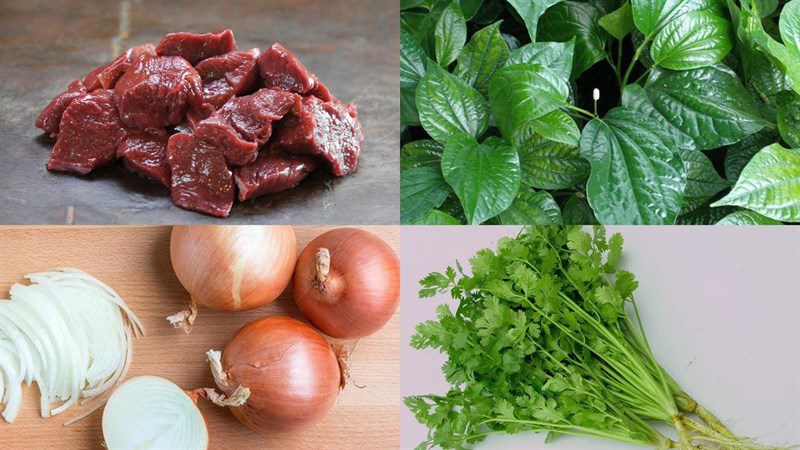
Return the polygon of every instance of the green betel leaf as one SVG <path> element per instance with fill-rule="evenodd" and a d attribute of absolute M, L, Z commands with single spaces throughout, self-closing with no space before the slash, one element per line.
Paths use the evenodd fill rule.
<path fill-rule="evenodd" d="M 424 51 L 416 40 L 409 34 L 401 30 L 400 76 L 401 87 L 416 89 L 417 84 L 425 74 L 425 69 L 426 57 Z"/>
<path fill-rule="evenodd" d="M 519 189 L 520 183 L 520 165 L 517 153 L 511 146 L 499 138 L 490 137 L 481 145 L 471 135 L 460 133 L 455 135 L 447 142 L 442 158 L 442 172 L 447 183 L 451 186 L 458 197 L 470 225 L 477 225 L 499 214 L 510 206 Z"/>
<path fill-rule="evenodd" d="M 527 64 L 538 65 L 549 68 L 564 79 L 569 79 L 571 74 L 573 57 L 574 53 L 575 40 L 574 38 L 569 41 L 564 43 L 558 42 L 538 42 L 525 45 L 511 52 L 505 66 L 510 66 L 520 64 Z"/>
<path fill-rule="evenodd" d="M 726 216 L 715 224 L 718 225 L 782 225 L 782 222 L 766 217 L 753 211 L 743 210 L 734 212 Z"/>
<path fill-rule="evenodd" d="M 535 192 L 529 189 L 521 189 L 512 203 L 511 206 L 499 215 L 502 224 L 507 225 L 562 225 L 563 221 L 559 207 L 551 195 L 545 191 L 541 191 Z"/>
<path fill-rule="evenodd" d="M 541 18 L 538 35 L 540 41 L 568 42 L 575 37 L 575 51 L 572 67 L 572 78 L 576 78 L 587 69 L 604 58 L 606 42 L 609 36 L 598 23 L 603 14 L 601 10 L 591 4 L 572 1 L 568 1 L 558 4 L 549 9 Z"/>
<path fill-rule="evenodd" d="M 419 114 L 417 110 L 415 95 L 416 97 L 416 90 L 412 88 L 401 87 L 400 96 L 401 118 L 401 126 L 419 126 L 420 124 Z"/>
<path fill-rule="evenodd" d="M 800 149 L 787 149 L 777 144 L 773 144 L 759 151 L 745 167 L 731 192 L 725 197 L 710 206 L 716 206 L 727 205 L 740 206 L 777 220 L 788 222 L 800 222 Z"/>
<path fill-rule="evenodd" d="M 523 20 L 528 31 L 531 41 L 535 42 L 537 38 L 537 31 L 539 19 L 546 10 L 555 4 L 556 4 L 563 0 L 538 0 L 534 1 L 526 0 L 507 0 L 508 2 L 516 11 Z"/>
<path fill-rule="evenodd" d="M 489 110 L 482 95 L 476 90 L 460 79 L 434 63 L 428 63 L 426 76 L 419 83 L 416 93 L 416 105 L 419 111 L 419 118 L 422 125 L 431 137 L 444 144 L 453 133 L 462 132 L 476 136 L 484 132 L 488 126 Z"/>
<path fill-rule="evenodd" d="M 777 41 L 763 29 L 761 17 L 754 17 L 749 9 L 740 9 L 740 25 L 737 33 L 742 40 L 754 45 L 768 57 L 780 70 L 786 76 L 795 92 L 800 93 L 800 49 L 796 48 L 796 41 L 792 38 L 791 34 L 797 35 L 799 31 L 795 22 L 799 0 L 794 0 L 783 7 L 779 26 L 782 34 L 786 34 L 786 45 Z"/>
<path fill-rule="evenodd" d="M 489 81 L 492 75 L 504 65 L 509 55 L 509 49 L 499 30 L 500 22 L 496 22 L 476 32 L 461 52 L 457 60 L 455 75 L 474 87 L 480 92 L 485 95 L 487 91 Z"/>
<path fill-rule="evenodd" d="M 698 150 L 708 150 L 737 142 L 762 128 L 766 124 L 758 115 L 756 101 L 739 80 L 735 73 L 721 64 L 684 71 L 656 70 L 646 84 L 645 91 L 654 108 L 673 126 L 682 132 L 692 140 Z"/>
<path fill-rule="evenodd" d="M 794 148 L 800 148 L 800 95 L 792 91 L 786 91 L 777 96 L 777 114 L 778 128 L 782 138 L 790 146 Z"/>
<path fill-rule="evenodd" d="M 616 10 L 601 17 L 598 22 L 601 27 L 618 40 L 621 40 L 629 34 L 635 27 L 632 15 L 632 9 L 629 1 L 626 1 L 621 7 Z"/>
<path fill-rule="evenodd" d="M 711 208 L 708 204 L 705 204 L 700 207 L 687 211 L 682 211 L 677 220 L 675 225 L 713 225 L 728 215 L 740 209 L 736 207 L 727 206 L 715 208 Z"/>
<path fill-rule="evenodd" d="M 667 24 L 656 36 L 650 48 L 651 55 L 656 65 L 670 69 L 679 70 L 684 70 L 703 67 L 720 62 L 730 51 L 733 47 L 733 37 L 731 25 L 726 19 L 706 12 L 691 12 Z"/>
<path fill-rule="evenodd" d="M 443 10 L 436 23 L 434 34 L 435 40 L 435 52 L 437 61 L 443 66 L 447 67 L 456 59 L 459 53 L 464 46 L 467 36 L 466 21 L 457 1 L 451 1 L 451 3 Z"/>
<path fill-rule="evenodd" d="M 725 175 L 726 179 L 733 183 L 737 180 L 742 170 L 752 158 L 759 150 L 768 145 L 775 142 L 776 136 L 770 130 L 764 129 L 728 147 L 724 162 Z"/>
<path fill-rule="evenodd" d="M 587 185 L 588 200 L 600 223 L 626 224 L 673 224 L 681 208 L 681 199 L 686 181 L 685 169 L 676 151 L 674 142 L 665 142 L 659 130 L 661 124 L 633 109 L 619 107 L 610 111 L 602 120 L 595 119 L 589 122 L 583 130 L 580 149 L 582 155 L 591 163 L 591 173 Z"/>
<path fill-rule="evenodd" d="M 680 149 L 680 155 L 686 169 L 686 178 L 687 182 L 683 197 L 682 207 L 687 208 L 700 206 L 712 197 L 730 186 L 730 183 L 719 175 L 712 163 L 704 154 L 698 151 L 690 149 Z"/>
<path fill-rule="evenodd" d="M 560 142 L 573 147 L 577 147 L 580 137 L 580 132 L 573 118 L 561 110 L 555 110 L 531 121 L 530 124 L 530 130 L 535 133 L 542 136 L 551 141 Z"/>
<path fill-rule="evenodd" d="M 579 150 L 574 147 L 555 142 L 549 141 L 540 136 L 532 136 L 528 141 L 517 147 L 522 171 L 522 182 L 529 186 L 540 189 L 563 189 L 571 187 L 583 181 L 588 177 L 590 168 L 588 161 L 582 157 Z"/>
<path fill-rule="evenodd" d="M 783 7 L 780 17 L 779 26 L 780 32 L 784 45 L 800 59 L 800 0 L 792 0 Z"/>
<path fill-rule="evenodd" d="M 416 221 L 433 209 L 439 207 L 449 194 L 450 189 L 442 175 L 439 167 L 431 166 L 421 166 L 401 171 L 401 223 L 406 224 Z"/>
<path fill-rule="evenodd" d="M 401 148 L 401 170 L 416 167 L 428 165 L 439 166 L 442 152 L 443 152 L 443 145 L 433 140 L 421 140 L 413 141 L 406 144 Z"/>
<path fill-rule="evenodd" d="M 429 212 L 424 216 L 418 220 L 412 223 L 415 225 L 460 225 L 461 223 L 459 220 L 448 214 L 440 210 L 434 209 Z"/>
<path fill-rule="evenodd" d="M 504 137 L 514 143 L 517 135 L 521 133 L 528 133 L 526 129 L 532 121 L 556 109 L 565 103 L 569 93 L 569 88 L 565 80 L 552 71 L 539 65 L 519 64 L 501 69 L 492 77 L 489 86 L 489 98 L 497 125 Z"/>
<path fill-rule="evenodd" d="M 570 225 L 589 225 L 598 223 L 590 206 L 585 199 L 572 195 L 565 201 L 562 212 L 562 216 L 565 224 Z"/>
<path fill-rule="evenodd" d="M 633 20 L 637 28 L 646 36 L 653 37 L 667 24 L 676 19 L 689 12 L 698 11 L 706 11 L 722 15 L 723 3 L 718 0 L 631 0 Z"/>
<path fill-rule="evenodd" d="M 475 15 L 480 9 L 482 5 L 484 0 L 460 0 L 459 4 L 466 20 L 468 21 L 475 16 Z"/>

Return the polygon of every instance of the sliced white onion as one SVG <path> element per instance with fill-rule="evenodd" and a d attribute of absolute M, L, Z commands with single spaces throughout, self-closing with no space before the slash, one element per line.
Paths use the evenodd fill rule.
<path fill-rule="evenodd" d="M 30 274 L 25 277 L 32 281 L 31 285 L 16 284 L 10 288 L 10 300 L 0 300 L 0 380 L 0 403 L 4 404 L 3 417 L 11 423 L 17 417 L 21 401 L 20 383 L 36 382 L 40 392 L 41 416 L 46 417 L 61 413 L 77 403 L 92 400 L 120 383 L 128 369 L 132 354 L 132 335 L 143 335 L 143 327 L 118 294 L 107 285 L 86 273 L 76 269 L 60 269 L 55 271 Z M 80 417 L 87 415 L 99 407 L 99 403 Z"/>
<path fill-rule="evenodd" d="M 128 380 L 114 390 L 105 407 L 102 420 L 102 426 L 105 443 L 108 450 L 123 449 L 160 449 L 200 450 L 208 448 L 208 433 L 205 421 L 196 404 L 196 400 L 175 384 L 168 380 L 157 376 L 139 376 Z"/>

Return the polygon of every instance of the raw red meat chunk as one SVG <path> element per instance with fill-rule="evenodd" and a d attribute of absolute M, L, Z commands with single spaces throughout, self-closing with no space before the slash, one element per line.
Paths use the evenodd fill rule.
<path fill-rule="evenodd" d="M 166 186 L 170 186 L 171 182 L 169 166 L 167 162 L 167 143 L 169 136 L 164 130 L 142 131 L 137 130 L 126 133 L 119 143 L 117 149 L 117 157 L 122 158 L 124 164 L 129 170 L 160 182 Z"/>
<path fill-rule="evenodd" d="M 65 111 L 72 102 L 87 92 L 86 88 L 79 80 L 75 80 L 69 85 L 68 89 L 57 96 L 48 104 L 36 120 L 35 125 L 49 134 L 51 138 L 56 138 L 58 134 L 60 122 Z"/>
<path fill-rule="evenodd" d="M 236 168 L 234 172 L 234 179 L 238 188 L 238 200 L 243 201 L 270 193 L 275 193 L 289 189 L 295 186 L 309 174 L 315 170 L 317 165 L 315 159 L 307 156 L 287 154 L 278 152 L 262 151 L 254 163 L 246 166 Z"/>
<path fill-rule="evenodd" d="M 220 55 L 237 50 L 237 46 L 232 32 L 229 28 L 212 33 L 198 34 L 180 32 L 167 34 L 156 47 L 156 53 L 160 56 L 180 56 L 186 59 L 193 65 L 204 59 L 214 56 Z"/>
<path fill-rule="evenodd" d="M 46 165 L 49 170 L 84 174 L 119 159 L 128 170 L 166 185 L 170 189 L 172 200 L 178 207 L 220 217 L 227 217 L 237 194 L 240 201 L 291 189 L 322 165 L 335 175 L 342 176 L 356 171 L 364 133 L 354 105 L 343 104 L 332 95 L 326 86 L 289 51 L 276 42 L 265 50 L 238 51 L 233 33 L 227 29 L 207 34 L 171 33 L 155 47 L 149 44 L 131 48 L 110 62 L 91 71 L 81 80 L 74 80 L 66 91 L 55 97 L 36 119 L 36 125 L 57 140 Z"/>
<path fill-rule="evenodd" d="M 202 104 L 202 82 L 196 70 L 182 57 L 174 56 L 160 56 L 156 57 L 144 56 L 137 60 L 118 81 L 114 90 L 114 96 L 122 121 L 128 126 L 140 129 L 160 128 L 181 123 L 190 107 L 199 108 Z"/>
<path fill-rule="evenodd" d="M 328 162 L 331 172 L 338 176 L 350 174 L 357 169 L 357 161 L 364 138 L 362 126 L 357 117 L 355 105 L 343 105 L 337 101 L 325 102 L 315 97 L 305 97 L 302 103 L 302 108 L 299 114 L 288 116 L 275 131 L 274 147 L 294 153 L 308 154 L 320 156 Z"/>
<path fill-rule="evenodd" d="M 203 84 L 203 93 L 204 101 L 211 104 L 217 108 L 221 107 L 225 102 L 235 95 L 239 95 L 251 92 L 256 85 L 258 77 L 256 62 L 259 52 L 258 48 L 247 51 L 236 51 L 205 59 L 199 63 L 195 67 L 201 77 Z"/>
<path fill-rule="evenodd" d="M 86 174 L 98 167 L 113 162 L 116 157 L 116 147 L 125 130 L 114 106 L 111 90 L 99 89 L 90 93 L 84 94 L 71 103 L 64 113 L 60 123 L 60 132 L 47 166 L 48 170 L 71 172 Z"/>
<path fill-rule="evenodd" d="M 134 61 L 143 55 L 156 56 L 155 49 L 151 43 L 129 49 L 122 55 L 110 62 L 93 70 L 84 78 L 83 83 L 88 91 L 92 91 L 99 88 L 112 89 L 121 76 L 124 74 Z"/>
<path fill-rule="evenodd" d="M 220 150 L 202 141 L 197 140 L 191 134 L 179 133 L 170 137 L 168 142 L 167 157 L 171 172 L 171 193 L 173 202 L 179 207 L 219 217 L 227 217 L 232 206 L 234 198 L 234 185 L 232 175 Z"/>
<path fill-rule="evenodd" d="M 265 88 L 253 94 L 246 96 L 233 98 L 207 119 L 196 125 L 195 133 L 198 138 L 215 145 L 221 148 L 229 163 L 233 165 L 245 165 L 254 161 L 257 155 L 258 147 L 268 141 L 272 133 L 272 123 L 280 119 L 293 109 L 299 111 L 301 97 L 294 93 L 278 91 Z"/>

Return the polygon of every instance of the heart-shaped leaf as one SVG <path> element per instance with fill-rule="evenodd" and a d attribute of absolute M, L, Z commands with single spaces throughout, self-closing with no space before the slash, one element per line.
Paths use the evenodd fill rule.
<path fill-rule="evenodd" d="M 416 221 L 433 209 L 438 207 L 444 202 L 450 191 L 448 184 L 443 177 L 439 167 L 433 166 L 421 166 L 401 171 L 401 223 L 406 224 Z"/>
<path fill-rule="evenodd" d="M 607 14 L 600 18 L 598 22 L 601 27 L 618 40 L 621 40 L 629 34 L 635 27 L 632 15 L 632 9 L 629 1 L 626 1 L 623 5 L 616 10 Z"/>
<path fill-rule="evenodd" d="M 442 66 L 447 67 L 455 60 L 466 41 L 467 36 L 466 21 L 457 1 L 452 1 L 442 12 L 437 21 L 434 32 L 435 44 L 435 52 L 437 60 Z"/>
<path fill-rule="evenodd" d="M 569 88 L 565 80 L 552 71 L 542 66 L 525 64 L 520 64 L 504 68 L 494 74 L 489 85 L 489 97 L 495 120 L 501 132 L 506 139 L 513 142 L 517 133 L 524 133 L 532 121 L 564 105 L 569 93 Z"/>
<path fill-rule="evenodd" d="M 400 83 L 402 87 L 415 89 L 418 83 L 425 74 L 426 57 L 424 52 L 418 42 L 409 34 L 401 30 L 400 74 Z"/>
<path fill-rule="evenodd" d="M 419 111 L 419 118 L 422 125 L 431 137 L 444 144 L 453 133 L 462 132 L 476 136 L 484 132 L 488 126 L 489 110 L 482 95 L 476 90 L 460 79 L 434 63 L 429 62 L 427 66 L 427 73 L 419 83 L 416 93 L 416 105 Z"/>
<path fill-rule="evenodd" d="M 573 1 L 567 1 L 558 4 L 549 9 L 540 19 L 538 35 L 539 41 L 568 42 L 575 37 L 575 52 L 573 61 L 572 78 L 576 78 L 595 63 L 603 59 L 605 54 L 605 45 L 610 36 L 598 23 L 603 14 L 601 10 L 592 4 Z"/>
<path fill-rule="evenodd" d="M 567 42 L 538 42 L 527 44 L 518 48 L 511 52 L 505 66 L 510 66 L 520 64 L 526 64 L 537 65 L 548 68 L 564 79 L 569 79 L 571 73 L 574 50 L 575 40 L 574 38 Z"/>
<path fill-rule="evenodd" d="M 443 145 L 430 139 L 413 141 L 406 144 L 401 148 L 401 170 L 425 165 L 440 166 L 440 161 L 443 150 Z"/>
<path fill-rule="evenodd" d="M 730 186 L 730 183 L 719 175 L 712 163 L 704 154 L 696 150 L 690 149 L 680 149 L 680 155 L 686 170 L 686 178 L 687 182 L 683 197 L 682 207 L 684 208 L 700 206 L 712 197 Z"/>
<path fill-rule="evenodd" d="M 758 109 L 756 101 L 741 83 L 735 73 L 720 63 L 713 66 L 683 71 L 656 70 L 646 84 L 644 91 L 655 109 L 663 116 L 666 121 L 690 138 L 698 150 L 708 150 L 734 143 L 759 130 L 765 125 L 765 121 L 757 114 Z"/>
<path fill-rule="evenodd" d="M 500 22 L 496 22 L 480 30 L 475 33 L 459 55 L 455 75 L 474 87 L 485 96 L 491 76 L 505 64 L 509 54 L 509 49 L 499 30 Z"/>
<path fill-rule="evenodd" d="M 777 144 L 773 144 L 759 151 L 745 167 L 732 190 L 727 196 L 711 205 L 716 206 L 727 205 L 743 207 L 774 219 L 789 222 L 800 222 L 800 149 L 787 149 Z"/>
<path fill-rule="evenodd" d="M 526 0 L 507 0 L 508 2 L 516 11 L 523 20 L 528 31 L 531 41 L 534 42 L 537 40 L 537 32 L 539 19 L 546 10 L 562 0 L 538 0 L 534 1 Z"/>
<path fill-rule="evenodd" d="M 455 135 L 447 142 L 442 158 L 442 174 L 458 197 L 470 225 L 477 225 L 497 215 L 509 207 L 518 192 L 520 184 L 520 166 L 518 154 L 509 144 L 499 138 L 490 137 L 481 145 L 469 134 L 460 133 Z"/>
<path fill-rule="evenodd" d="M 577 148 L 563 144 L 546 140 L 540 136 L 533 136 L 523 144 L 517 147 L 520 158 L 520 162 L 522 170 L 522 182 L 526 185 L 540 189 L 563 189 L 571 187 L 583 181 L 588 177 L 590 168 L 589 162 L 581 156 L 580 152 Z"/>
<path fill-rule="evenodd" d="M 563 221 L 559 207 L 551 195 L 545 191 L 541 191 L 535 192 L 529 189 L 521 189 L 512 203 L 510 207 L 500 214 L 500 219 L 503 225 L 562 225 Z"/>
<path fill-rule="evenodd" d="M 587 124 L 583 131 L 581 141 L 581 154 L 591 162 L 591 174 L 587 183 L 588 200 L 600 223 L 621 224 L 673 224 L 681 208 L 681 200 L 686 181 L 685 169 L 676 150 L 676 143 L 665 140 L 664 134 L 659 132 L 662 124 L 632 109 L 619 107 L 610 111 L 602 120 L 594 119 Z"/>
<path fill-rule="evenodd" d="M 667 24 L 656 36 L 650 48 L 651 57 L 658 66 L 676 70 L 684 70 L 703 67 L 720 62 L 730 51 L 733 47 L 733 38 L 730 23 L 724 18 L 705 12 L 698 11 L 683 15 L 679 20 L 675 20 Z"/>

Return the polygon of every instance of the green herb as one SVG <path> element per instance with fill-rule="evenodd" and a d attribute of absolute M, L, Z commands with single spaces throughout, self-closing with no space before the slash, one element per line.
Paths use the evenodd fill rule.
<path fill-rule="evenodd" d="M 431 202 L 428 190 L 408 191 L 401 201 L 403 223 L 414 223 L 436 208 L 462 223 L 505 223 L 528 220 L 584 220 L 608 224 L 714 223 L 738 210 L 755 212 L 783 222 L 800 222 L 798 212 L 785 206 L 800 203 L 800 189 L 788 182 L 800 137 L 800 0 L 536 0 L 404 0 L 401 4 L 401 75 L 402 177 L 419 175 L 406 170 L 423 165 L 442 172 L 449 202 Z M 739 175 L 757 153 L 775 145 L 787 150 L 777 153 L 785 170 L 758 170 L 759 185 L 789 188 L 740 200 Z M 488 148 L 503 148 L 501 156 L 482 152 L 483 157 L 445 161 L 446 156 L 477 155 Z M 485 171 L 494 159 L 505 161 L 500 170 Z M 578 199 L 590 210 L 573 215 Z M 473 138 L 469 146 L 449 143 L 464 139 L 465 134 Z M 506 153 L 510 149 L 519 155 L 515 162 Z"/>
<path fill-rule="evenodd" d="M 618 267 L 624 242 L 619 233 L 607 238 L 603 226 L 587 232 L 577 227 L 528 227 L 516 237 L 500 239 L 496 251 L 481 249 L 470 261 L 471 275 L 467 275 L 459 263 L 441 273 L 431 273 L 422 280 L 419 294 L 423 299 L 447 292 L 459 303 L 454 312 L 446 305 L 438 306 L 436 319 L 419 324 L 410 342 L 415 349 L 434 348 L 448 355 L 442 371 L 452 387 L 445 395 L 423 395 L 407 397 L 404 403 L 430 431 L 427 440 L 417 448 L 465 448 L 494 433 L 547 432 L 548 440 L 562 434 L 587 436 L 665 448 L 694 449 L 697 445 L 737 449 L 765 448 L 752 441 L 734 436 L 713 414 L 693 400 L 659 365 L 647 341 L 634 297 L 638 282 L 633 274 Z M 652 426 L 655 421 L 673 426 L 676 438 L 667 437 Z"/>

